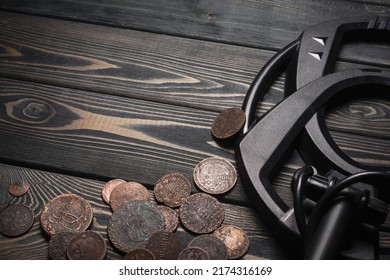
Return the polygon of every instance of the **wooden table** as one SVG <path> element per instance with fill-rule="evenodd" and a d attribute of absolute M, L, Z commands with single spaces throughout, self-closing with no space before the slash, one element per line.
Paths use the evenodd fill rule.
<path fill-rule="evenodd" d="M 210 156 L 220 156 L 235 163 L 233 149 L 223 148 L 213 141 L 210 131 L 211 122 L 220 111 L 232 107 L 240 107 L 246 92 L 256 74 L 275 52 L 296 38 L 306 27 L 329 20 L 347 17 L 370 16 L 390 16 L 390 2 L 386 0 L 317 0 L 244 1 L 240 0 L 171 1 L 93 0 L 84 1 L 66 0 L 49 1 L 1 0 L 0 5 L 0 170 L 1 188 L 7 188 L 12 181 L 24 180 L 31 185 L 29 193 L 11 202 L 28 204 L 35 212 L 35 222 L 28 234 L 15 238 L 8 238 L 0 234 L 0 259 L 48 259 L 48 239 L 41 230 L 39 220 L 40 211 L 46 202 L 58 194 L 73 193 L 81 195 L 92 204 L 95 217 L 91 229 L 101 233 L 109 245 L 107 259 L 119 259 L 123 256 L 113 249 L 107 238 L 107 223 L 112 213 L 100 196 L 102 185 L 113 177 L 143 183 L 151 192 L 159 177 L 171 172 L 180 172 L 192 180 L 193 169 L 198 162 Z M 336 106 L 328 112 L 326 120 L 332 136 L 346 154 L 360 163 L 390 165 L 390 102 L 381 98 L 363 96 Z M 251 246 L 244 259 L 285 259 L 287 255 L 252 207 L 239 180 L 233 191 L 217 198 L 223 203 L 226 213 L 224 224 L 233 224 L 242 227 L 250 237 Z M 357 66 L 390 68 L 389 46 L 383 44 L 346 43 L 340 52 L 336 71 Z M 295 151 L 272 181 L 277 191 L 291 206 L 290 178 L 293 172 L 304 164 Z M 284 74 L 274 83 L 258 109 L 259 117 L 283 99 Z M 382 232 L 380 243 L 382 258 L 386 258 L 389 237 Z M 185 246 L 194 236 L 180 226 L 178 233 Z M 193 193 L 200 191 L 193 185 Z"/>

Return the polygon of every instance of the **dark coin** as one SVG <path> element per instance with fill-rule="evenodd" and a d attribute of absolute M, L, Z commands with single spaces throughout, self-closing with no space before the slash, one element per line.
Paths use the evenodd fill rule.
<path fill-rule="evenodd" d="M 210 258 L 208 253 L 204 250 L 200 248 L 196 247 L 188 247 L 183 250 L 180 253 L 178 257 L 179 260 L 209 260 Z"/>
<path fill-rule="evenodd" d="M 52 236 L 49 242 L 49 253 L 50 257 L 54 260 L 66 260 L 67 258 L 67 246 L 69 242 L 77 233 L 78 232 L 72 231 L 65 231 L 63 232 L 59 232 Z"/>
<path fill-rule="evenodd" d="M 0 213 L 0 232 L 8 236 L 13 237 L 21 235 L 27 232 L 32 226 L 34 222 L 34 214 L 31 208 L 25 205 L 10 205 Z"/>
<path fill-rule="evenodd" d="M 113 211 L 114 211 L 120 207 L 124 202 L 136 200 L 147 201 L 149 200 L 149 195 L 148 191 L 142 184 L 135 182 L 127 182 L 122 184 L 121 184 L 114 188 L 111 193 L 110 198 L 110 205 Z"/>
<path fill-rule="evenodd" d="M 155 260 L 155 257 L 152 252 L 146 249 L 142 248 L 138 248 L 136 249 L 131 250 L 124 256 L 123 260 Z"/>
<path fill-rule="evenodd" d="M 202 249 L 208 253 L 210 259 L 213 260 L 227 260 L 228 258 L 228 254 L 226 245 L 217 237 L 211 234 L 205 234 L 199 236 L 195 238 L 189 243 L 188 247 L 197 247 Z"/>
<path fill-rule="evenodd" d="M 179 254 L 182 249 L 182 246 L 179 237 L 175 233 L 164 231 L 157 231 L 151 235 L 147 243 L 146 244 L 145 248 L 149 250 L 153 253 L 157 260 L 172 260 L 177 259 Z"/>
<path fill-rule="evenodd" d="M 76 194 L 63 194 L 55 197 L 46 204 L 43 209 L 40 218 L 42 227 L 49 235 L 53 235 L 58 232 L 67 231 L 75 231 L 79 232 L 84 231 L 90 226 L 93 218 L 93 213 L 92 208 L 88 201 Z"/>
<path fill-rule="evenodd" d="M 187 198 L 186 202 L 180 207 L 180 219 L 184 226 L 189 230 L 195 233 L 203 234 L 212 232 L 219 227 L 222 222 L 224 218 L 224 211 L 223 206 L 219 203 L 217 199 L 207 194 L 202 193 L 194 194 Z"/>
<path fill-rule="evenodd" d="M 228 259 L 237 259 L 245 255 L 249 247 L 249 240 L 247 235 L 244 230 L 236 226 L 229 225 L 218 228 L 213 234 L 214 235 L 223 241 L 227 248 L 228 252 Z"/>
<path fill-rule="evenodd" d="M 159 205 L 157 206 L 164 218 L 164 230 L 166 231 L 175 232 L 179 224 L 179 217 L 177 212 L 171 208 L 161 205 Z"/>
<path fill-rule="evenodd" d="M 207 193 L 214 194 L 221 194 L 226 192 L 230 190 L 235 184 L 237 180 L 237 173 L 233 165 L 228 161 L 224 159 L 216 157 L 211 157 L 203 160 L 199 163 L 196 166 L 193 173 L 193 177 L 196 184 L 200 189 Z"/>
<path fill-rule="evenodd" d="M 163 217 L 155 204 L 150 202 L 142 201 L 128 201 L 123 204 L 114 212 L 109 221 L 108 226 L 108 234 L 111 241 L 116 248 L 124 252 L 128 252 L 133 249 L 141 247 L 145 245 L 151 234 L 155 232 L 163 229 L 164 225 Z"/>
<path fill-rule="evenodd" d="M 121 184 L 125 183 L 127 182 L 121 179 L 114 179 L 112 180 L 111 180 L 104 185 L 102 189 L 102 197 L 104 201 L 108 204 L 110 203 L 110 196 L 112 192 L 113 189 L 117 186 Z"/>
<path fill-rule="evenodd" d="M 21 181 L 20 181 L 12 183 L 9 187 L 9 193 L 13 195 L 14 196 L 18 197 L 24 195 L 28 191 L 30 186 L 29 185 L 27 182 Z"/>
<path fill-rule="evenodd" d="M 166 175 L 159 179 L 154 188 L 154 194 L 157 201 L 161 202 L 170 207 L 176 207 L 180 206 L 191 193 L 191 184 L 187 178 L 183 175 L 179 173 L 172 173 Z"/>
<path fill-rule="evenodd" d="M 11 196 L 9 194 L 8 190 L 4 187 L 0 185 L 0 211 L 1 211 L 7 207 L 8 207 L 9 204 L 11 200 Z"/>
<path fill-rule="evenodd" d="M 87 231 L 79 233 L 70 240 L 67 247 L 67 255 L 70 260 L 102 260 L 105 258 L 107 250 L 106 243 L 102 236 L 98 233 L 93 231 Z"/>
<path fill-rule="evenodd" d="M 214 120 L 212 124 L 211 129 L 212 134 L 216 139 L 221 140 L 227 140 L 233 138 L 239 134 L 244 125 L 246 120 L 245 113 L 241 109 L 237 108 L 230 108 L 220 113 Z"/>

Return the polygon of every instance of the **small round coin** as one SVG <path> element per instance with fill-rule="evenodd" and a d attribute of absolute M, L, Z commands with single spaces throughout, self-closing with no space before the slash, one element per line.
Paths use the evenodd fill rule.
<path fill-rule="evenodd" d="M 104 201 L 108 204 L 110 204 L 110 196 L 112 192 L 113 189 L 117 186 L 121 184 L 125 183 L 127 182 L 121 179 L 114 179 L 109 181 L 103 186 L 102 191 L 102 197 Z"/>
<path fill-rule="evenodd" d="M 171 208 L 168 207 L 163 205 L 159 205 L 157 206 L 164 218 L 164 230 L 167 231 L 171 232 L 175 232 L 179 224 L 179 216 L 177 212 Z"/>
<path fill-rule="evenodd" d="M 179 254 L 182 249 L 182 245 L 179 238 L 175 233 L 164 231 L 157 231 L 151 235 L 149 239 L 146 244 L 145 248 L 149 250 L 153 253 L 157 260 L 172 260 L 177 259 Z"/>
<path fill-rule="evenodd" d="M 191 184 L 187 178 L 183 174 L 177 173 L 171 173 L 165 175 L 159 179 L 154 188 L 154 193 L 156 200 L 170 207 L 176 207 L 180 206 L 191 193 Z"/>
<path fill-rule="evenodd" d="M 226 245 L 217 237 L 211 234 L 205 234 L 197 237 L 192 240 L 188 245 L 188 247 L 197 247 L 202 249 L 208 253 L 210 259 L 213 260 L 227 260 L 228 258 L 228 254 Z"/>
<path fill-rule="evenodd" d="M 181 251 L 178 257 L 179 260 L 209 260 L 210 258 L 208 253 L 204 250 L 200 248 L 196 247 L 187 247 Z"/>
<path fill-rule="evenodd" d="M 137 200 L 144 201 L 148 201 L 149 199 L 149 195 L 148 191 L 142 184 L 135 182 L 126 182 L 115 187 L 112 191 L 110 197 L 110 205 L 113 211 L 114 211 L 120 207 L 124 202 Z"/>
<path fill-rule="evenodd" d="M 52 260 L 66 260 L 67 258 L 67 246 L 69 242 L 77 233 L 78 232 L 72 231 L 65 231 L 63 232 L 59 232 L 52 236 L 49 242 L 49 254 Z"/>
<path fill-rule="evenodd" d="M 98 233 L 93 231 L 87 231 L 79 233 L 70 240 L 67 246 L 67 255 L 70 260 L 102 260 L 106 257 L 107 248 L 106 243 L 102 236 Z"/>
<path fill-rule="evenodd" d="M 9 193 L 13 195 L 14 196 L 18 197 L 23 195 L 26 194 L 30 187 L 28 183 L 24 181 L 18 181 L 10 184 L 9 189 Z"/>
<path fill-rule="evenodd" d="M 63 194 L 55 197 L 48 202 L 43 209 L 40 218 L 42 228 L 50 235 L 54 235 L 58 232 L 67 231 L 75 231 L 79 232 L 84 231 L 90 226 L 93 218 L 93 213 L 92 208 L 88 201 L 76 194 Z"/>
<path fill-rule="evenodd" d="M 31 208 L 25 205 L 18 204 L 14 205 L 11 205 L 4 209 L 0 214 L 0 232 L 7 236 L 14 237 L 19 236 L 27 232 L 32 226 L 34 222 L 34 214 Z"/>
<path fill-rule="evenodd" d="M 163 230 L 164 224 L 163 217 L 155 204 L 147 201 L 128 201 L 123 204 L 114 212 L 109 221 L 108 226 L 108 235 L 113 245 L 118 249 L 126 253 L 133 249 L 141 247 L 145 245 L 151 234 L 159 230 Z"/>
<path fill-rule="evenodd" d="M 237 108 L 229 108 L 229 109 L 222 111 L 214 120 L 211 127 L 211 132 L 214 137 L 219 140 L 226 140 L 231 139 L 238 135 L 245 123 L 246 119 L 245 113 L 241 109 Z"/>
<path fill-rule="evenodd" d="M 151 251 L 143 248 L 138 248 L 131 250 L 124 256 L 123 260 L 155 260 L 155 257 Z"/>
<path fill-rule="evenodd" d="M 197 164 L 194 170 L 193 175 L 194 180 L 197 186 L 203 191 L 210 194 L 221 194 L 226 192 L 230 190 L 236 184 L 237 178 L 237 174 L 236 170 L 232 164 L 228 161 L 224 159 L 216 157 L 211 157 L 203 160 Z"/>
<path fill-rule="evenodd" d="M 227 248 L 228 252 L 228 259 L 236 259 L 240 258 L 245 255 L 249 247 L 249 240 L 247 235 L 244 230 L 236 226 L 230 225 L 220 227 L 212 234 L 214 235 L 223 241 Z"/>
<path fill-rule="evenodd" d="M 215 198 L 207 194 L 203 193 L 196 193 L 187 198 L 184 204 L 180 207 L 180 211 L 179 215 L 182 223 L 187 229 L 195 233 L 203 234 L 212 232 L 219 227 L 224 219 L 224 209 L 220 202 Z"/>

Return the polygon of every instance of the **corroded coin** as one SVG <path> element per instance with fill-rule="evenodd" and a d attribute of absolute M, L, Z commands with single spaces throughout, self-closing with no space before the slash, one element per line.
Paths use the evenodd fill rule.
<path fill-rule="evenodd" d="M 166 231 L 157 231 L 151 235 L 149 239 L 146 244 L 145 248 L 149 250 L 153 253 L 157 260 L 173 260 L 178 258 L 178 256 L 182 249 L 182 245 L 178 236 L 174 233 Z"/>
<path fill-rule="evenodd" d="M 9 193 L 13 195 L 14 196 L 18 197 L 23 195 L 26 194 L 30 187 L 28 183 L 24 181 L 16 181 L 18 182 L 14 182 L 9 185 Z"/>
<path fill-rule="evenodd" d="M 54 260 L 66 260 L 67 258 L 67 246 L 69 242 L 78 232 L 72 231 L 65 231 L 63 232 L 59 232 L 52 236 L 49 242 L 49 253 L 50 257 Z"/>
<path fill-rule="evenodd" d="M 131 250 L 124 256 L 123 260 L 155 260 L 155 257 L 151 251 L 143 248 L 138 248 Z"/>
<path fill-rule="evenodd" d="M 177 228 L 179 224 L 179 217 L 177 212 L 171 208 L 168 207 L 163 205 L 159 205 L 157 206 L 164 218 L 164 230 L 172 232 L 176 231 Z"/>
<path fill-rule="evenodd" d="M 125 183 L 127 182 L 121 179 L 114 179 L 112 180 L 111 180 L 104 185 L 102 189 L 102 197 L 104 201 L 108 204 L 110 203 L 110 196 L 113 189 L 117 186 L 121 184 Z"/>
<path fill-rule="evenodd" d="M 159 179 L 154 188 L 154 194 L 157 201 L 161 202 L 170 207 L 176 207 L 180 206 L 191 193 L 191 184 L 187 178 L 183 175 L 179 173 L 172 173 L 165 175 Z"/>
<path fill-rule="evenodd" d="M 128 201 L 123 204 L 114 212 L 109 221 L 108 226 L 108 234 L 111 241 L 116 248 L 124 252 L 128 252 L 133 249 L 141 247 L 145 245 L 151 234 L 159 230 L 163 230 L 164 224 L 163 217 L 155 204 L 147 201 Z"/>
<path fill-rule="evenodd" d="M 221 194 L 226 192 L 230 190 L 235 184 L 237 180 L 237 173 L 233 165 L 228 161 L 224 159 L 216 157 L 211 157 L 203 160 L 199 163 L 196 166 L 193 173 L 193 177 L 196 184 L 200 189 L 207 193 L 212 194 Z"/>
<path fill-rule="evenodd" d="M 121 205 L 125 202 L 128 201 L 139 200 L 144 201 L 148 201 L 149 199 L 149 195 L 148 191 L 142 184 L 135 182 L 126 182 L 124 183 L 119 185 L 112 190 L 110 197 L 110 205 L 113 211 L 115 211 Z"/>
<path fill-rule="evenodd" d="M 67 231 L 75 231 L 79 232 L 84 231 L 90 226 L 93 218 L 93 213 L 92 208 L 88 201 L 76 194 L 63 194 L 55 197 L 46 204 L 43 209 L 40 218 L 42 227 L 49 235 L 53 235 L 58 232 Z"/>
<path fill-rule="evenodd" d="M 237 259 L 245 255 L 249 247 L 249 240 L 247 235 L 244 230 L 236 226 L 231 225 L 227 225 L 219 228 L 212 234 L 214 235 L 223 241 L 227 248 L 228 252 L 228 259 Z"/>
<path fill-rule="evenodd" d="M 186 202 L 180 207 L 180 212 L 179 216 L 182 223 L 187 229 L 195 233 L 203 234 L 212 232 L 219 227 L 222 222 L 224 218 L 224 211 L 223 206 L 219 203 L 217 199 L 207 194 L 203 193 L 194 194 L 187 198 Z"/>
<path fill-rule="evenodd" d="M 34 214 L 31 208 L 25 205 L 18 204 L 16 205 L 10 205 L 0 213 L 0 232 L 8 236 L 13 237 L 21 235 L 27 232 L 32 226 L 34 222 Z"/>
<path fill-rule="evenodd" d="M 205 234 L 197 237 L 192 240 L 188 245 L 188 247 L 196 247 L 200 248 L 204 250 L 208 253 L 210 259 L 213 260 L 227 260 L 228 258 L 228 254 L 226 245 L 217 237 L 211 234 Z"/>
<path fill-rule="evenodd" d="M 204 250 L 200 248 L 196 247 L 188 247 L 183 250 L 180 253 L 178 257 L 179 260 L 209 260 L 210 258 L 208 253 Z"/>
<path fill-rule="evenodd" d="M 93 231 L 86 231 L 79 233 L 70 240 L 67 247 L 67 255 L 70 260 L 100 260 L 104 259 L 106 255 L 107 249 L 106 243 L 102 236 L 98 233 Z"/>
<path fill-rule="evenodd" d="M 239 134 L 245 123 L 246 119 L 245 113 L 241 109 L 237 108 L 229 108 L 229 109 L 222 111 L 214 120 L 211 127 L 211 132 L 214 137 L 219 140 L 228 140 L 233 138 Z"/>

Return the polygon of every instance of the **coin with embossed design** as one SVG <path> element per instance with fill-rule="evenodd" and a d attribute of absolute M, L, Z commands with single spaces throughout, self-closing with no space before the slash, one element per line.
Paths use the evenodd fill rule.
<path fill-rule="evenodd" d="M 172 232 L 176 231 L 177 228 L 179 224 L 179 217 L 177 212 L 173 209 L 163 205 L 159 205 L 157 206 L 164 218 L 164 230 Z"/>
<path fill-rule="evenodd" d="M 131 250 L 124 256 L 123 260 L 155 260 L 155 257 L 151 251 L 144 248 L 138 248 Z"/>
<path fill-rule="evenodd" d="M 231 225 L 227 225 L 221 227 L 214 231 L 213 235 L 219 238 L 226 245 L 228 252 L 228 259 L 236 259 L 240 258 L 245 255 L 249 247 L 249 239 L 247 235 L 244 230 L 236 226 Z"/>
<path fill-rule="evenodd" d="M 212 234 L 205 234 L 197 237 L 192 240 L 188 245 L 188 247 L 197 247 L 202 249 L 206 251 L 208 254 L 211 260 L 227 260 L 228 258 L 228 254 L 226 245 L 217 237 Z"/>
<path fill-rule="evenodd" d="M 236 170 L 232 164 L 228 161 L 224 159 L 216 157 L 211 157 L 203 160 L 197 164 L 194 170 L 193 175 L 194 180 L 197 186 L 203 191 L 210 194 L 221 194 L 226 192 L 230 190 L 236 184 L 237 178 L 237 174 Z"/>
<path fill-rule="evenodd" d="M 174 233 L 166 231 L 157 231 L 151 235 L 149 239 L 146 244 L 145 248 L 151 251 L 158 260 L 173 260 L 177 258 L 182 249 L 182 245 L 178 236 Z"/>
<path fill-rule="evenodd" d="M 31 208 L 25 205 L 18 204 L 14 205 L 11 205 L 4 209 L 0 214 L 0 232 L 8 236 L 12 237 L 19 236 L 27 232 L 32 226 L 34 222 L 34 214 Z"/>
<path fill-rule="evenodd" d="M 50 257 L 54 260 L 66 260 L 67 258 L 67 246 L 69 242 L 78 232 L 74 231 L 65 231 L 63 232 L 59 232 L 52 236 L 49 242 L 49 253 Z"/>
<path fill-rule="evenodd" d="M 79 233 L 70 240 L 67 246 L 67 255 L 70 260 L 102 260 L 106 257 L 107 248 L 106 243 L 102 236 L 98 233 L 93 231 L 87 231 Z"/>
<path fill-rule="evenodd" d="M 203 249 L 196 247 L 187 247 L 181 251 L 178 257 L 179 260 L 209 260 L 210 258 L 208 253 Z"/>
<path fill-rule="evenodd" d="M 246 119 L 245 113 L 239 108 L 229 108 L 229 109 L 222 111 L 214 120 L 211 127 L 211 132 L 213 136 L 218 140 L 229 140 L 233 138 L 239 134 L 245 123 Z"/>
<path fill-rule="evenodd" d="M 142 184 L 135 182 L 126 182 L 124 183 L 119 185 L 114 188 L 111 193 L 110 198 L 110 205 L 113 211 L 114 211 L 125 202 L 128 201 L 139 200 L 144 201 L 148 201 L 149 199 L 149 195 L 148 191 Z"/>
<path fill-rule="evenodd" d="M 110 196 L 112 192 L 112 190 L 116 187 L 121 184 L 125 183 L 127 182 L 121 179 L 114 179 L 109 181 L 103 186 L 102 190 L 102 194 L 101 194 L 104 201 L 108 204 L 110 203 Z"/>
<path fill-rule="evenodd" d="M 224 209 L 220 202 L 215 198 L 207 194 L 203 193 L 196 193 L 187 198 L 184 204 L 180 207 L 180 211 L 179 216 L 182 223 L 187 229 L 195 233 L 203 234 L 212 232 L 219 227 L 222 222 L 224 218 Z"/>
<path fill-rule="evenodd" d="M 13 195 L 14 196 L 18 197 L 23 195 L 26 194 L 30 187 L 28 183 L 24 181 L 16 181 L 18 182 L 14 182 L 9 185 L 9 193 Z"/>
<path fill-rule="evenodd" d="M 183 174 L 177 173 L 171 173 L 165 175 L 159 179 L 154 188 L 154 194 L 157 201 L 161 202 L 170 207 L 176 207 L 180 206 L 191 193 L 191 184 L 187 178 Z"/>
<path fill-rule="evenodd" d="M 76 194 L 63 194 L 55 197 L 48 202 L 43 209 L 40 218 L 42 228 L 50 235 L 54 235 L 58 232 L 67 231 L 75 231 L 79 232 L 84 231 L 90 226 L 93 218 L 93 213 L 92 208 L 88 201 Z"/>
<path fill-rule="evenodd" d="M 163 230 L 164 224 L 163 217 L 155 203 L 144 201 L 127 201 L 116 210 L 111 217 L 108 223 L 108 235 L 113 245 L 118 249 L 124 252 L 128 252 L 133 249 L 141 247 L 145 245 L 151 234 L 159 230 Z"/>

